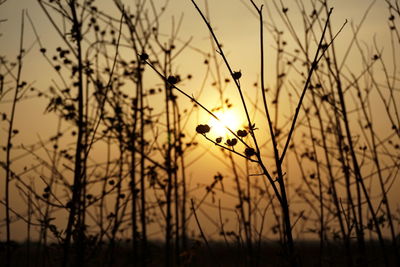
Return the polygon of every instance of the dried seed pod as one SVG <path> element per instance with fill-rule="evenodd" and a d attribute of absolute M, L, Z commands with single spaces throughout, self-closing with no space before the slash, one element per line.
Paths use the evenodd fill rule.
<path fill-rule="evenodd" d="M 237 139 L 235 138 L 231 138 L 233 139 L 228 139 L 226 143 L 228 146 L 232 146 L 232 147 L 236 145 L 237 143 Z"/>
<path fill-rule="evenodd" d="M 241 137 L 246 137 L 248 133 L 246 130 L 238 130 L 237 133 L 238 136 Z"/>
<path fill-rule="evenodd" d="M 140 59 L 144 61 L 147 60 L 148 60 L 149 56 L 148 54 L 144 53 L 143 53 L 139 56 L 140 58 Z"/>
<path fill-rule="evenodd" d="M 234 73 L 233 71 L 232 77 L 236 80 L 240 79 L 242 75 L 241 71 L 235 71 Z"/>
<path fill-rule="evenodd" d="M 200 134 L 205 134 L 209 132 L 210 130 L 210 126 L 209 126 L 206 124 L 203 125 L 201 124 L 196 127 L 196 132 Z"/>
<path fill-rule="evenodd" d="M 175 84 L 179 82 L 179 81 L 178 77 L 174 76 L 172 76 L 172 75 L 167 78 L 168 83 L 173 84 Z"/>
<path fill-rule="evenodd" d="M 246 148 L 244 152 L 247 157 L 250 157 L 255 155 L 256 153 L 254 149 L 252 148 L 248 148 L 250 147 Z"/>

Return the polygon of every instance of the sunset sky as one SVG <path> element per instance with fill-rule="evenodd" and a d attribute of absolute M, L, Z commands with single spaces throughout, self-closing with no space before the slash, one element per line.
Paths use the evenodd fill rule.
<path fill-rule="evenodd" d="M 258 80 L 259 66 L 259 49 L 258 20 L 249 2 L 245 0 L 220 0 L 208 2 L 211 23 L 220 41 L 223 45 L 229 61 L 233 68 L 243 72 L 243 80 L 248 87 Z M 347 19 L 349 21 L 335 42 L 339 56 L 342 52 L 341 47 L 347 48 L 351 41 L 352 35 L 352 25 L 357 26 L 370 6 L 371 8 L 358 36 L 364 42 L 365 48 L 373 49 L 373 40 L 375 39 L 384 56 L 390 57 L 390 41 L 388 33 L 388 22 L 389 12 L 385 1 L 349 0 L 351 1 L 330 1 L 334 9 L 331 19 L 335 29 L 339 29 Z M 6 20 L 0 24 L 1 40 L 0 53 L 10 61 L 14 60 L 18 52 L 20 34 L 21 14 L 23 10 L 30 16 L 45 47 L 50 51 L 54 51 L 62 42 L 37 2 L 33 0 L 26 1 L 8 1 L 0 7 L 0 18 Z M 167 3 L 166 13 L 162 16 L 160 33 L 170 34 L 172 24 L 177 24 L 182 19 L 179 34 L 179 40 L 185 42 L 192 38 L 190 44 L 194 47 L 209 53 L 210 45 L 208 30 L 190 0 L 174 0 L 168 1 L 156 0 L 155 5 L 159 9 Z M 25 16 L 24 39 L 25 49 L 31 49 L 24 62 L 23 77 L 28 81 L 34 83 L 35 87 L 43 88 L 49 86 L 49 80 L 47 74 L 51 75 L 52 69 L 41 56 L 29 20 Z M 176 70 L 199 78 L 204 74 L 203 61 L 205 57 L 190 49 L 186 49 L 176 60 Z M 43 128 L 35 122 L 37 117 L 41 116 L 43 109 L 35 101 L 27 102 L 18 109 L 18 118 L 17 122 L 29 127 L 34 135 Z M 275 78 L 275 46 L 271 32 L 266 31 L 265 35 L 266 57 L 266 86 L 274 86 Z M 264 4 L 264 19 L 267 24 L 274 22 L 282 29 L 284 28 L 273 3 L 280 5 L 278 1 L 256 1 L 257 4 Z M 297 1 L 283 1 L 284 5 L 288 7 L 288 13 L 301 33 L 303 27 L 302 22 L 298 20 L 298 12 Z M 110 1 L 96 1 L 101 9 L 106 10 L 119 19 L 114 4 Z M 350 68 L 359 68 L 361 63 L 358 52 L 353 48 L 355 60 L 347 62 L 355 65 Z M 293 40 L 286 31 L 283 40 L 290 46 Z M 192 87 L 183 89 L 196 95 L 199 91 Z M 210 109 L 220 101 L 215 97 L 215 104 L 210 103 L 210 98 L 206 99 Z M 197 1 L 200 7 L 205 11 L 204 1 Z M 215 90 L 208 90 L 203 95 L 215 94 Z M 123 1 L 129 7 L 134 1 Z M 306 6 L 314 1 L 303 1 Z M 229 96 L 237 93 L 228 91 Z"/>
<path fill-rule="evenodd" d="M 185 77 L 189 74 L 193 75 L 193 80 L 186 80 L 179 84 L 180 88 L 196 98 L 208 108 L 212 109 L 221 105 L 217 90 L 212 85 L 212 74 L 207 74 L 204 64 L 207 53 L 211 52 L 208 29 L 190 0 L 152 0 L 158 10 L 167 2 L 166 11 L 160 21 L 160 33 L 167 38 L 171 32 L 171 25 L 181 25 L 176 44 L 179 46 L 191 39 L 190 47 L 186 49 L 175 59 L 173 71 Z M 232 68 L 236 71 L 241 71 L 243 77 L 240 81 L 244 88 L 246 97 L 252 101 L 261 101 L 253 84 L 259 82 L 259 22 L 249 0 L 208 0 L 208 7 L 211 24 L 223 47 Z M 391 67 L 399 55 L 392 56 L 390 34 L 388 23 L 389 12 L 385 1 L 348 0 L 330 1 L 334 8 L 331 18 L 333 29 L 338 31 L 347 19 L 347 23 L 336 39 L 335 44 L 339 58 L 343 57 L 347 47 L 352 43 L 353 28 L 359 24 L 369 7 L 369 12 L 358 35 L 362 47 L 369 52 L 368 59 L 375 53 L 374 39 L 379 50 L 383 51 L 383 56 Z M 57 47 L 64 45 L 36 0 L 9 0 L 0 7 L 0 55 L 5 57 L 8 61 L 15 61 L 19 46 L 22 10 L 31 18 L 43 45 L 51 56 Z M 53 114 L 44 114 L 48 99 L 28 99 L 17 107 L 15 127 L 21 131 L 14 141 L 19 144 L 33 144 L 54 134 L 58 126 L 57 117 Z M 54 71 L 41 54 L 29 19 L 25 15 L 24 28 L 24 46 L 28 53 L 24 59 L 22 78 L 41 91 L 46 91 L 51 84 L 60 82 Z M 188 174 L 195 192 L 198 185 L 203 185 L 211 182 L 216 172 L 229 170 L 229 163 L 221 155 L 217 147 L 198 135 L 196 139 L 200 148 L 188 157 L 188 163 L 193 163 Z M 294 40 L 287 31 L 278 15 L 280 1 L 267 0 L 263 1 L 257 0 L 257 4 L 264 4 L 265 39 L 266 87 L 274 88 L 276 81 L 276 46 L 274 40 L 275 33 L 270 31 L 272 24 L 285 31 L 281 40 L 287 42 L 287 53 L 294 53 Z M 246 124 L 242 109 L 236 89 L 232 86 L 227 86 L 224 92 L 224 99 L 228 98 L 233 105 L 232 115 L 222 115 L 234 121 L 225 123 L 232 127 L 243 128 Z M 215 125 L 208 113 L 200 111 L 188 120 L 189 136 L 196 136 L 195 128 L 197 124 L 209 124 L 220 132 L 211 138 L 226 134 Z M 295 31 L 303 32 L 303 25 L 300 19 L 298 5 L 301 1 L 282 1 L 288 9 L 288 15 L 294 23 Z M 344 69 L 358 73 L 363 65 L 359 51 L 353 45 L 352 58 L 348 60 Z M 112 1 L 97 0 L 98 8 L 118 19 L 119 15 Z M 284 114 L 279 118 L 281 123 L 287 120 L 294 108 L 293 104 L 283 103 L 282 108 Z M 9 113 L 11 93 L 4 99 L 0 100 L 0 113 Z M 266 127 L 256 118 L 256 126 L 260 128 L 259 133 L 263 142 L 267 142 L 268 134 L 262 134 Z M 190 100 L 179 95 L 181 109 L 192 107 Z M 230 77 L 222 63 L 221 71 L 223 79 Z M 3 124 L 0 139 L 5 140 L 7 126 Z M 156 75 L 152 74 L 146 78 L 154 81 L 155 87 L 161 82 L 155 79 Z M 62 130 L 69 133 L 72 128 L 70 124 L 63 124 Z M 388 125 L 387 119 L 376 119 L 378 125 Z M 128 61 L 137 57 L 121 51 Z M 106 155 L 104 146 L 98 156 L 102 161 Z M 196 0 L 201 9 L 205 12 L 204 0 Z M 158 107 L 162 100 L 154 99 L 150 104 Z M 304 0 L 308 11 L 310 4 L 318 1 Z M 204 90 L 200 92 L 202 81 L 206 80 Z M 134 2 L 125 0 L 126 8 Z M 225 204 L 233 205 L 234 200 L 227 200 Z M 375 118 L 379 118 L 380 112 L 372 114 Z M 268 152 L 267 162 L 271 158 L 272 152 Z M 19 162 L 21 170 L 26 163 Z M 22 240 L 24 234 L 15 236 Z M 241 164 L 242 171 L 248 166 Z M 15 151 L 15 156 L 24 153 Z M 1 162 L 5 154 L 1 152 Z M 381 128 L 382 133 L 388 130 Z M 1 199 L 4 192 L 0 192 Z"/>

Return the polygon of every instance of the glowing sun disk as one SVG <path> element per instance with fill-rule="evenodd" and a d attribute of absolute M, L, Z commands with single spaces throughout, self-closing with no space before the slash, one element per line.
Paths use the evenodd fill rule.
<path fill-rule="evenodd" d="M 221 112 L 216 112 L 215 114 L 219 119 L 219 121 L 214 118 L 211 118 L 209 123 L 211 127 L 211 132 L 216 135 L 220 136 L 224 136 L 230 133 L 229 130 L 227 130 L 225 126 L 229 127 L 231 130 L 236 131 L 239 129 L 241 124 L 238 117 L 233 111 L 229 110 Z"/>

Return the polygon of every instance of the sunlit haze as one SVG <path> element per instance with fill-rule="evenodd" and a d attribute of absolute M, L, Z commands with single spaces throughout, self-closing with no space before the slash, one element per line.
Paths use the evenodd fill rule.
<path fill-rule="evenodd" d="M 117 254 L 125 248 L 135 266 L 192 266 L 213 266 L 200 260 L 209 242 L 229 251 L 236 247 L 240 253 L 219 265 L 230 266 L 255 266 L 274 254 L 273 266 L 295 266 L 300 257 L 309 266 L 340 266 L 353 263 L 374 266 L 388 266 L 396 260 L 400 264 L 399 242 L 400 142 L 400 4 L 398 0 L 295 0 L 96 0 L 0 0 L 0 242 L 0 260 L 6 258 L 8 266 L 19 266 L 14 255 L 39 254 L 36 265 L 40 266 L 52 243 L 59 250 L 52 256 L 56 265 L 72 266 L 72 261 L 106 262 L 107 266 L 119 266 Z M 300 253 L 304 241 L 315 242 L 311 257 Z M 27 249 L 12 255 L 13 241 L 26 242 Z M 107 251 L 101 259 L 85 257 L 100 252 Z M 264 247 L 278 244 L 279 253 Z M 338 248 L 338 257 L 332 255 L 331 247 Z M 151 242 L 158 243 L 161 253 L 156 251 Z M 378 252 L 367 256 L 369 248 Z M 31 244 L 38 244 L 33 253 Z"/>
<path fill-rule="evenodd" d="M 213 114 L 219 119 L 217 120 L 216 118 L 212 117 L 209 122 L 210 127 L 211 125 L 211 132 L 218 136 L 224 137 L 227 135 L 231 135 L 230 131 L 226 128 L 228 128 L 234 132 L 235 132 L 240 129 L 244 125 L 243 118 L 233 111 L 228 109 L 229 110 L 223 111 L 218 111 Z"/>

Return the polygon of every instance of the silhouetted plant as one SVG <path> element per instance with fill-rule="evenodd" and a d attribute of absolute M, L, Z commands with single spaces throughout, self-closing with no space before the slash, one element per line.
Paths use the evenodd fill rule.
<path fill-rule="evenodd" d="M 204 11 L 191 0 L 208 30 L 211 43 L 209 53 L 178 37 L 183 20 L 172 20 L 171 28 L 162 20 L 168 1 L 161 3 L 149 0 L 137 0 L 132 4 L 114 0 L 115 11 L 104 9 L 100 2 L 72 0 L 67 1 L 37 0 L 61 42 L 53 47 L 44 40 L 42 29 L 35 29 L 35 20 L 28 16 L 36 42 L 25 52 L 23 43 L 24 25 L 22 21 L 21 40 L 16 64 L 0 58 L 0 101 L 11 108 L 1 114 L 6 138 L 2 142 L 5 160 L 0 163 L 5 172 L 5 197 L 0 202 L 5 208 L 5 218 L 1 225 L 5 230 L 6 266 L 13 266 L 18 260 L 12 252 L 20 250 L 11 238 L 19 222 L 26 224 L 27 238 L 26 256 L 31 265 L 51 266 L 92 265 L 116 266 L 127 260 L 135 266 L 187 266 L 201 262 L 202 242 L 206 251 L 213 254 L 212 264 L 225 265 L 214 240 L 221 240 L 236 264 L 246 266 L 274 265 L 275 258 L 282 265 L 300 266 L 302 261 L 322 266 L 329 264 L 363 265 L 400 263 L 397 224 L 400 219 L 391 195 L 398 175 L 399 125 L 396 58 L 400 38 L 397 25 L 399 13 L 398 0 L 384 0 L 389 10 L 385 17 L 391 41 L 382 50 L 379 38 L 369 43 L 360 38 L 360 31 L 373 5 L 368 6 L 360 22 L 346 27 L 352 38 L 341 38 L 342 27 L 337 29 L 331 19 L 334 15 L 329 1 L 299 1 L 288 7 L 284 1 L 266 1 L 261 5 L 251 0 L 242 2 L 258 20 L 259 36 L 259 74 L 253 74 L 242 66 L 234 66 L 229 59 L 230 44 L 221 44 L 205 1 Z M 46 102 L 43 118 L 56 117 L 54 132 L 34 143 L 16 144 L 22 134 L 17 124 L 17 111 L 25 99 Z M 47 87 L 37 89 L 22 79 L 23 61 L 28 54 L 36 51 L 52 70 L 52 77 L 43 76 Z M 246 121 L 236 129 L 228 127 L 225 134 L 217 133 L 209 118 L 225 125 L 218 113 L 236 110 Z M 204 77 L 198 68 L 193 75 L 177 70 L 177 58 L 187 50 L 194 51 L 193 61 L 203 63 Z M 299 242 L 308 237 L 319 240 L 312 257 L 308 257 Z M 191 167 L 203 157 L 214 162 L 198 171 Z M 265 243 L 272 239 L 279 241 L 281 253 L 269 247 L 264 251 Z M 209 177 L 203 177 L 210 167 L 216 168 Z M 265 60 L 268 46 L 274 56 Z M 341 41 L 348 42 L 345 50 L 339 50 Z M 266 250 L 277 254 L 273 259 L 267 257 Z M 162 239 L 158 249 L 152 238 Z M 37 244 L 33 233 L 38 230 Z M 258 79 L 248 85 L 254 75 Z M 344 256 L 336 254 L 336 246 Z M 373 249 L 380 248 L 379 252 L 369 253 Z M 361 68 L 353 67 L 357 60 Z M 386 59 L 391 52 L 392 62 Z M 194 87 L 196 97 L 189 90 Z"/>

